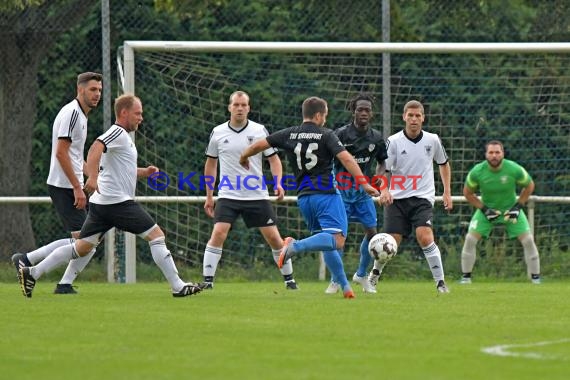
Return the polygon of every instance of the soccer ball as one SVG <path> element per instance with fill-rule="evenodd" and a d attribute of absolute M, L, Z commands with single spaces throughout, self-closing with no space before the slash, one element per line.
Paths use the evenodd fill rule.
<path fill-rule="evenodd" d="M 392 257 L 396 255 L 397 251 L 397 244 L 395 239 L 391 235 L 384 233 L 379 233 L 372 237 L 369 243 L 369 253 L 372 258 L 382 263 L 389 261 Z"/>

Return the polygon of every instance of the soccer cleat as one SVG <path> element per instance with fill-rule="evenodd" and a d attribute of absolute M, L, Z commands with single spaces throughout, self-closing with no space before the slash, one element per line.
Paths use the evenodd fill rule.
<path fill-rule="evenodd" d="M 291 244 L 296 240 L 290 237 L 286 237 L 283 242 L 283 246 L 281 249 L 278 260 L 277 264 L 279 269 L 283 268 L 284 263 L 292 257 L 292 253 L 290 248 L 290 244 Z"/>
<path fill-rule="evenodd" d="M 23 295 L 28 298 L 32 298 L 32 293 L 36 283 L 36 281 L 33 277 L 30 272 L 30 267 L 21 267 L 18 272 L 18 277 Z"/>
<path fill-rule="evenodd" d="M 209 290 L 213 289 L 214 285 L 214 283 L 212 282 L 204 282 L 201 284 L 201 288 L 204 290 L 205 289 L 211 289 Z"/>
<path fill-rule="evenodd" d="M 343 292 L 344 299 L 345 298 L 349 299 L 356 298 L 355 294 L 352 289 L 350 289 Z"/>
<path fill-rule="evenodd" d="M 361 277 L 357 275 L 357 273 L 356 272 L 353 276 L 352 280 L 357 283 L 361 285 L 364 292 L 367 293 L 377 293 L 376 287 L 371 284 L 368 278 L 369 277 Z"/>
<path fill-rule="evenodd" d="M 28 259 L 26 254 L 20 253 L 16 253 L 12 255 L 11 260 L 16 269 L 17 273 L 19 272 L 20 268 L 25 267 L 29 267 L 33 266 L 31 262 Z"/>
<path fill-rule="evenodd" d="M 326 294 L 334 294 L 338 293 L 340 289 L 340 285 L 337 283 L 333 281 L 331 281 L 325 291 Z"/>
<path fill-rule="evenodd" d="M 539 277 L 535 278 L 533 278 L 531 279 L 531 283 L 537 285 L 542 283 L 541 278 Z"/>
<path fill-rule="evenodd" d="M 368 280 L 371 289 L 374 289 L 374 293 L 376 293 L 376 289 L 379 279 L 380 275 L 378 270 L 374 269 L 373 269 L 368 276 Z"/>
<path fill-rule="evenodd" d="M 285 281 L 285 285 L 287 290 L 299 290 L 299 286 L 298 288 L 296 281 L 293 279 L 294 280 Z"/>
<path fill-rule="evenodd" d="M 184 286 L 180 291 L 172 293 L 173 297 L 184 297 L 194 295 L 202 291 L 205 287 L 205 283 L 200 284 L 188 283 L 184 285 Z"/>
<path fill-rule="evenodd" d="M 59 282 L 56 286 L 56 288 L 54 290 L 54 294 L 76 294 L 78 293 L 75 289 L 71 284 L 60 284 Z"/>
<path fill-rule="evenodd" d="M 448 288 L 443 280 L 439 280 L 436 286 L 436 289 L 438 293 L 450 293 L 450 292 L 449 288 Z"/>
<path fill-rule="evenodd" d="M 469 277 L 462 277 L 460 281 L 459 280 L 459 284 L 470 284 L 472 283 L 472 279 Z"/>

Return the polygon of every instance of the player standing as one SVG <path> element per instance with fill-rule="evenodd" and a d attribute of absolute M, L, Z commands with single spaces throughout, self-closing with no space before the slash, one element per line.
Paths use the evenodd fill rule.
<path fill-rule="evenodd" d="M 337 129 L 335 133 L 348 152 L 353 156 L 364 174 L 372 178 L 372 165 L 376 162 L 374 175 L 385 176 L 385 160 L 387 156 L 386 147 L 382 133 L 372 128 L 370 123 L 373 117 L 374 98 L 369 94 L 361 93 L 356 95 L 349 101 L 348 108 L 352 115 L 352 122 Z M 360 256 L 358 269 L 352 277 L 353 281 L 361 285 L 365 293 L 376 293 L 376 288 L 369 282 L 367 273 L 371 260 L 368 248 L 370 239 L 377 233 L 377 212 L 372 198 L 354 180 L 339 161 L 335 160 L 334 170 L 336 179 L 342 181 L 338 186 L 343 200 L 349 223 L 354 222 L 359 223 L 363 226 L 365 234 L 360 245 Z M 339 284 L 331 278 L 331 282 L 324 293 L 333 294 L 339 291 Z M 388 192 L 387 185 L 382 191 Z"/>
<path fill-rule="evenodd" d="M 269 134 L 264 126 L 248 119 L 250 108 L 250 99 L 248 94 L 242 91 L 236 91 L 230 95 L 228 107 L 230 114 L 230 120 L 215 127 L 212 131 L 206 153 L 207 157 L 204 172 L 205 177 L 216 179 L 218 160 L 220 164 L 220 183 L 218 187 L 218 199 L 214 208 L 214 188 L 206 187 L 207 197 L 204 207 L 206 214 L 214 219 L 214 227 L 205 249 L 203 261 L 203 274 L 206 288 L 212 288 L 217 267 L 223 252 L 223 245 L 234 222 L 241 215 L 248 228 L 258 228 L 265 240 L 271 248 L 274 261 L 277 262 L 283 241 L 276 225 L 277 216 L 269 200 L 269 194 L 262 182 L 263 174 L 263 157 L 267 157 L 274 180 L 274 191 L 280 201 L 284 197 L 284 191 L 281 185 L 282 165 L 276 150 L 270 147 L 251 159 L 251 171 L 245 170 L 239 163 L 239 158 L 242 151 L 257 140 L 264 138 Z M 299 289 L 293 277 L 293 268 L 290 259 L 280 270 L 284 280 L 286 289 L 294 290 Z M 239 182 L 249 176 L 256 182 L 249 186 Z"/>
<path fill-rule="evenodd" d="M 84 180 L 84 148 L 87 135 L 88 113 L 98 105 L 102 91 L 102 75 L 94 72 L 86 72 L 78 75 L 77 80 L 77 94 L 75 99 L 63 107 L 57 115 L 53 124 L 51 157 L 49 174 L 47 180 L 49 195 L 60 218 L 66 230 L 70 233 L 72 238 L 60 239 L 26 254 L 17 253 L 12 256 L 12 261 L 17 271 L 24 266 L 31 266 L 43 260 L 58 247 L 72 243 L 78 236 L 87 214 L 86 208 L 87 198 L 83 190 Z M 79 273 L 83 270 L 95 253 L 95 248 L 84 257 L 74 259 L 70 261 L 64 274 L 54 291 L 55 294 L 74 294 L 78 292 L 71 286 Z"/>
<path fill-rule="evenodd" d="M 504 146 L 499 140 L 491 140 L 485 146 L 485 156 L 486 160 L 477 164 L 469 171 L 464 186 L 463 193 L 469 203 L 477 209 L 473 215 L 469 225 L 469 230 L 465 238 L 461 258 L 463 275 L 460 283 L 469 284 L 472 280 L 471 275 L 476 259 L 476 245 L 482 237 L 488 237 L 492 228 L 497 225 L 505 225 L 507 233 L 510 238 L 516 237 L 521 243 L 523 247 L 525 262 L 533 284 L 540 284 L 540 262 L 538 250 L 534 241 L 527 218 L 522 208 L 534 190 L 535 186 L 531 177 L 524 168 L 515 162 L 504 158 Z M 517 186 L 523 188 L 517 201 L 516 192 Z M 481 192 L 481 201 L 474 193 Z"/>
<path fill-rule="evenodd" d="M 403 118 L 405 125 L 403 130 L 389 137 L 387 143 L 388 157 L 386 161 L 386 169 L 391 174 L 390 193 L 382 194 L 381 201 L 385 201 L 383 230 L 393 236 L 399 246 L 403 237 L 410 234 L 414 228 L 417 241 L 424 254 L 436 283 L 436 289 L 438 293 L 448 293 L 449 291 L 444 279 L 444 273 L 440 250 L 435 241 L 433 230 L 433 207 L 435 200 L 435 191 L 433 161 L 438 164 L 443 187 L 443 202 L 445 210 L 451 210 L 453 206 L 451 195 L 451 170 L 447 154 L 437 134 L 427 132 L 422 130 L 423 123 L 425 119 L 424 108 L 420 102 L 413 100 L 406 103 L 404 107 Z M 375 261 L 373 269 L 369 276 L 369 281 L 375 286 L 386 263 Z"/>

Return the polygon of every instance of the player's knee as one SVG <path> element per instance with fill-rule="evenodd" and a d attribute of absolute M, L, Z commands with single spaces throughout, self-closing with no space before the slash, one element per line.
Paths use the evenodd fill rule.
<path fill-rule="evenodd" d="M 335 236 L 336 248 L 338 250 L 340 250 L 344 249 L 345 241 L 346 241 L 346 237 L 340 233 L 338 233 L 333 236 Z"/>
<path fill-rule="evenodd" d="M 86 256 L 93 248 L 94 246 L 95 245 L 86 240 L 80 239 L 79 239 L 75 241 L 74 245 L 76 253 L 81 257 Z"/>
<path fill-rule="evenodd" d="M 530 233 L 526 233 L 526 234 L 520 236 L 519 239 L 523 247 L 525 254 L 531 258 L 535 258 L 538 257 L 538 251 L 532 235 Z"/>
<path fill-rule="evenodd" d="M 419 227 L 417 228 L 416 229 L 416 239 L 418 243 L 421 247 L 426 247 L 430 245 L 434 242 L 434 235 L 432 229 L 428 227 Z"/>
<path fill-rule="evenodd" d="M 471 233 L 467 233 L 465 239 L 463 248 L 462 253 L 469 253 L 474 251 L 479 239 L 477 236 Z"/>
<path fill-rule="evenodd" d="M 150 229 L 139 235 L 141 237 L 148 241 L 151 241 L 159 238 L 163 238 L 165 237 L 164 233 L 161 228 L 157 225 L 155 225 Z"/>
<path fill-rule="evenodd" d="M 369 240 L 377 234 L 377 230 L 375 229 L 366 229 L 365 234 L 367 239 Z"/>

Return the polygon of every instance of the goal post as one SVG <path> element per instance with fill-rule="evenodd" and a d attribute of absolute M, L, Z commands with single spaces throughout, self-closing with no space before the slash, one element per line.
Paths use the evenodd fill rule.
<path fill-rule="evenodd" d="M 392 118 L 383 122 L 381 117 L 376 117 L 374 127 L 383 131 L 385 137 L 401 128 L 401 108 L 408 99 L 421 100 L 426 106 L 426 127 L 440 135 L 452 161 L 454 195 L 460 194 L 465 174 L 474 163 L 483 159 L 482 143 L 492 138 L 505 140 L 507 156 L 522 163 L 537 181 L 536 193 L 542 196 L 561 196 L 570 189 L 568 129 L 570 122 L 570 43 L 393 43 L 184 41 L 125 41 L 122 48 L 121 87 L 124 92 L 132 92 L 142 97 L 145 108 L 145 122 L 138 135 L 143 139 L 140 149 L 142 163 L 157 163 L 175 178 L 177 173 L 202 172 L 205 148 L 210 129 L 227 119 L 227 95 L 240 88 L 253 95 L 250 118 L 268 126 L 269 132 L 300 122 L 300 101 L 309 96 L 321 96 L 329 102 L 329 126 L 336 127 L 349 121 L 350 115 L 344 110 L 349 97 L 358 91 L 366 91 L 388 100 Z M 172 187 L 161 193 L 139 185 L 137 196 L 162 196 L 166 202 L 153 203 L 152 215 L 161 217 L 160 225 L 166 224 L 167 241 L 173 245 L 173 256 L 197 265 L 193 256 L 200 255 L 210 231 L 200 204 L 189 207 L 171 203 L 166 198 L 204 195 L 188 189 Z M 561 233 L 570 232 L 565 220 L 568 212 L 553 217 L 555 206 L 546 203 L 532 212 L 543 245 L 559 242 Z M 469 205 L 460 203 L 454 215 L 438 214 L 438 235 L 452 246 L 458 246 L 472 210 Z M 136 282 L 136 243 L 134 235 L 125 234 L 125 282 Z M 285 231 L 300 235 L 304 234 L 301 217 L 286 205 L 276 206 Z M 238 226 L 239 234 L 235 239 L 235 247 L 227 250 L 241 254 L 257 253 L 258 247 L 244 247 L 246 239 L 256 237 Z M 354 247 L 361 237 L 362 231 L 351 226 L 347 243 Z M 391 54 L 391 67 L 383 67 L 381 56 L 386 53 Z M 384 71 L 389 70 L 390 87 L 383 85 Z M 377 100 L 374 112 L 381 114 L 381 104 Z M 240 258 L 235 265 L 243 265 L 247 260 Z M 534 151 L 534 157 L 528 157 L 528 150 Z"/>

